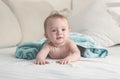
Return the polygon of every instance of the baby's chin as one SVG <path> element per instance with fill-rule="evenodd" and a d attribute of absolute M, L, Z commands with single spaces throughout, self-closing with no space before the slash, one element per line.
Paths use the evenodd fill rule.
<path fill-rule="evenodd" d="M 56 43 L 56 47 L 57 45 L 60 46 L 64 45 L 65 43 L 65 41 L 56 41 L 55 45 Z"/>

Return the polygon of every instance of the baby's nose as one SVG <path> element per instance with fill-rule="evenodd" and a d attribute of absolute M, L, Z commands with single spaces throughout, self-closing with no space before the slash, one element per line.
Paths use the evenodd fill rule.
<path fill-rule="evenodd" d="M 59 35 L 62 34 L 62 30 L 58 30 L 58 32 L 57 32 Z"/>

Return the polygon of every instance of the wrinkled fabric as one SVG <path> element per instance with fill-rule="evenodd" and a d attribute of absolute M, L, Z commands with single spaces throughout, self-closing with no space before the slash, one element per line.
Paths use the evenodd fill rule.
<path fill-rule="evenodd" d="M 107 49 L 98 44 L 89 36 L 83 34 L 72 32 L 71 34 L 70 32 L 69 38 L 75 42 L 77 44 L 78 48 L 81 47 L 85 50 L 82 52 L 81 53 L 82 56 L 88 58 L 102 58 L 107 56 L 108 54 L 108 53 Z M 18 58 L 22 59 L 26 59 L 30 60 L 31 59 L 35 59 L 38 52 L 39 52 L 43 45 L 47 40 L 45 38 L 41 40 L 36 42 L 29 42 L 18 45 L 17 49 L 16 50 L 15 57 Z"/>
<path fill-rule="evenodd" d="M 77 33 L 70 33 L 69 38 L 75 42 L 78 46 L 79 47 L 83 47 L 84 48 L 84 52 L 81 52 L 81 54 L 83 57 L 90 58 L 102 58 L 107 56 L 108 54 L 108 50 L 104 47 L 103 47 L 96 42 L 89 36 L 83 34 Z"/>

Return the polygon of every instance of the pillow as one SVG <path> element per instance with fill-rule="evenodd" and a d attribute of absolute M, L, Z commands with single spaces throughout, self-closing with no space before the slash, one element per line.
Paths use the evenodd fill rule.
<path fill-rule="evenodd" d="M 73 32 L 74 31 L 81 32 L 81 33 L 89 35 L 95 39 L 95 41 L 103 45 L 104 46 L 108 47 L 109 46 L 120 43 L 120 29 L 117 24 L 116 21 L 114 21 L 112 17 L 107 11 L 107 7 L 105 5 L 105 1 L 103 0 L 95 0 L 93 1 L 92 2 L 92 3 L 84 9 L 84 11 L 78 13 L 77 15 L 70 17 L 71 28 Z"/>
<path fill-rule="evenodd" d="M 43 33 L 44 29 L 43 31 L 44 25 L 43 27 L 44 20 L 50 13 L 53 9 L 54 10 L 52 6 L 47 2 L 43 0 L 3 0 L 10 8 L 14 13 L 17 17 L 19 21 L 21 26 L 22 32 L 23 37 L 22 42 L 26 42 L 40 40 L 38 39 L 42 38 L 44 34 Z"/>
<path fill-rule="evenodd" d="M 14 46 L 20 42 L 22 37 L 21 32 L 21 30 L 18 22 L 16 18 L 10 9 L 0 0 L 0 48 Z"/>
<path fill-rule="evenodd" d="M 108 11 L 116 22 L 117 22 L 120 28 L 120 6 L 118 7 L 110 7 L 109 6 Z"/>

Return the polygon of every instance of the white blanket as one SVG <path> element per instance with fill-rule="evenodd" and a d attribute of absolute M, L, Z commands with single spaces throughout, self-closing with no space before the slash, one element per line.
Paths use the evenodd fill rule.
<path fill-rule="evenodd" d="M 16 59 L 14 56 L 15 51 L 16 47 L 12 48 L 0 49 L 0 79 L 120 79 L 120 61 L 119 63 L 120 57 L 120 47 L 116 47 L 112 48 L 109 49 L 109 53 L 108 57 L 104 58 L 81 58 L 81 60 L 80 61 L 65 65 L 61 65 L 57 63 L 54 62 L 57 60 L 47 59 L 52 63 L 45 65 L 38 65 L 34 64 L 34 60 L 30 60 Z"/>

